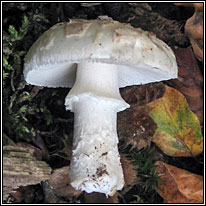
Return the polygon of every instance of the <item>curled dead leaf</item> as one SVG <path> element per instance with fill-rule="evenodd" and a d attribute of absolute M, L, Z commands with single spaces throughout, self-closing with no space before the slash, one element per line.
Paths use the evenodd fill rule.
<path fill-rule="evenodd" d="M 203 3 L 175 3 L 175 5 L 180 6 L 191 6 L 195 7 L 195 11 L 192 17 L 188 19 L 185 25 L 185 31 L 189 38 L 193 48 L 193 50 L 197 58 L 201 61 L 203 61 L 203 12 L 204 8 Z"/>
<path fill-rule="evenodd" d="M 199 175 L 194 174 L 182 169 L 176 167 L 157 160 L 156 165 L 158 166 L 157 169 L 158 174 L 161 176 L 161 180 L 159 183 L 159 187 L 158 192 L 162 197 L 166 203 L 203 203 L 203 177 Z"/>

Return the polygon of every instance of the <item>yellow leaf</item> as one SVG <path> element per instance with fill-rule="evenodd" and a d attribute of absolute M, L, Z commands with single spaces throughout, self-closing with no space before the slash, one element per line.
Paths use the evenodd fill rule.
<path fill-rule="evenodd" d="M 185 98 L 182 94 L 175 89 L 167 86 L 166 87 L 165 93 L 163 97 L 152 102 L 147 105 L 150 111 L 149 116 L 154 120 L 157 125 L 157 128 L 153 137 L 153 142 L 166 154 L 170 156 L 195 156 L 199 154 L 203 151 L 203 138 L 201 132 L 200 124 L 198 119 L 196 115 L 191 111 Z"/>

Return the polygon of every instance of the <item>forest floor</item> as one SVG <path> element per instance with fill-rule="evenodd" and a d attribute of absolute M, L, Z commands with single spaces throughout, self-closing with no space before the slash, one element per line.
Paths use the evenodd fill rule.
<path fill-rule="evenodd" d="M 2 7 L 3 47 L 3 68 L 2 72 L 3 92 L 3 107 L 2 111 L 3 121 L 3 146 L 11 145 L 16 147 L 33 148 L 37 159 L 47 163 L 52 172 L 50 179 L 37 184 L 33 182 L 18 185 L 17 192 L 10 194 L 5 194 L 4 203 L 11 203 L 135 203 L 163 203 L 164 199 L 157 192 L 159 178 L 156 172 L 155 161 L 162 161 L 195 174 L 203 176 L 204 172 L 204 156 L 203 152 L 195 157 L 182 157 L 168 156 L 157 147 L 151 139 L 154 134 L 157 125 L 141 109 L 145 105 L 162 97 L 167 86 L 174 88 L 184 94 L 183 85 L 173 81 L 169 81 L 125 88 L 120 90 L 123 98 L 136 105 L 126 112 L 118 113 L 118 134 L 120 139 L 119 148 L 125 170 L 126 180 L 127 185 L 122 191 L 118 191 L 115 196 L 107 198 L 100 194 L 90 194 L 72 189 L 68 181 L 68 170 L 70 162 L 72 147 L 73 125 L 74 114 L 65 110 L 64 100 L 69 90 L 68 88 L 50 88 L 26 85 L 23 77 L 24 57 L 29 49 L 42 33 L 57 23 L 68 21 L 73 18 L 90 19 L 95 19 L 99 16 L 106 16 L 123 23 L 129 23 L 133 26 L 153 33 L 173 49 L 182 48 L 178 55 L 187 62 L 188 54 L 192 56 L 189 67 L 195 64 L 199 71 L 194 80 L 194 73 L 189 72 L 186 78 L 196 81 L 203 78 L 203 64 L 194 57 L 189 39 L 185 33 L 184 26 L 186 22 L 194 13 L 194 7 L 176 6 L 172 3 L 78 3 L 3 3 Z M 190 108 L 199 101 L 203 101 L 201 94 L 201 100 L 188 83 L 192 98 L 189 101 Z M 134 139 L 131 134 L 138 132 L 137 125 L 142 125 L 147 129 L 145 133 Z M 198 116 L 203 133 L 203 107 L 201 111 L 193 111 Z M 198 90 L 203 92 L 203 82 L 197 84 Z M 135 178 L 127 179 L 133 175 Z"/>

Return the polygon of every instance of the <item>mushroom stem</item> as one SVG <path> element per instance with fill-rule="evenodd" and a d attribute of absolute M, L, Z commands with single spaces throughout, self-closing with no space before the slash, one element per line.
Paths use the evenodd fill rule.
<path fill-rule="evenodd" d="M 67 96 L 65 104 L 67 109 L 70 109 L 74 114 L 74 127 L 73 150 L 70 168 L 70 173 L 71 185 L 78 190 L 83 190 L 89 193 L 94 192 L 99 192 L 107 195 L 113 195 L 116 191 L 121 189 L 124 185 L 124 180 L 123 173 L 120 161 L 120 156 L 118 150 L 118 139 L 116 126 L 117 112 L 128 108 L 129 106 L 121 97 L 119 91 L 117 67 L 113 65 L 98 63 L 90 63 L 88 62 L 78 65 L 76 81 L 74 86 Z"/>

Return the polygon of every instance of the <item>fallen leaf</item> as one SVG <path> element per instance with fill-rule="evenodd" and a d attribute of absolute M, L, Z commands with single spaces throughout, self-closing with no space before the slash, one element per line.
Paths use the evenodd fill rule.
<path fill-rule="evenodd" d="M 203 203 L 203 177 L 199 175 L 194 174 L 182 169 L 176 167 L 157 160 L 156 165 L 158 166 L 157 169 L 158 174 L 161 176 L 161 180 L 159 183 L 159 187 L 158 191 L 157 191 L 167 204 L 168 203 Z"/>
<path fill-rule="evenodd" d="M 168 81 L 169 85 L 170 85 L 182 93 L 186 98 L 188 102 L 190 108 L 197 116 L 201 124 L 202 124 L 203 120 L 203 75 L 198 66 L 197 61 L 194 55 L 191 47 L 187 47 L 189 48 L 178 48 L 174 49 L 174 53 L 176 57 L 178 68 L 178 79 L 173 79 Z"/>
<path fill-rule="evenodd" d="M 175 5 L 180 6 L 191 6 L 195 7 L 195 11 L 192 17 L 191 17 L 186 21 L 185 28 L 185 32 L 188 36 L 192 45 L 193 49 L 194 52 L 197 58 L 201 61 L 203 61 L 203 36 L 204 38 L 203 32 L 203 28 L 204 8 L 204 4 L 202 3 L 175 3 Z"/>
<path fill-rule="evenodd" d="M 48 179 L 48 184 L 52 187 L 54 192 L 57 196 L 66 197 L 78 196 L 79 195 L 83 192 L 82 191 L 76 190 L 71 186 L 69 176 L 69 167 L 67 166 L 65 167 L 64 167 L 53 170 L 52 174 L 49 180 Z"/>
<path fill-rule="evenodd" d="M 187 102 L 184 96 L 179 92 L 177 90 L 167 86 L 165 93 L 163 97 L 148 104 L 147 105 L 150 111 L 149 113 L 150 117 L 154 120 L 157 125 L 157 128 L 153 137 L 153 142 L 166 154 L 170 156 L 195 156 L 199 154 L 203 151 L 203 139 L 199 122 L 196 115 L 190 110 Z"/>

